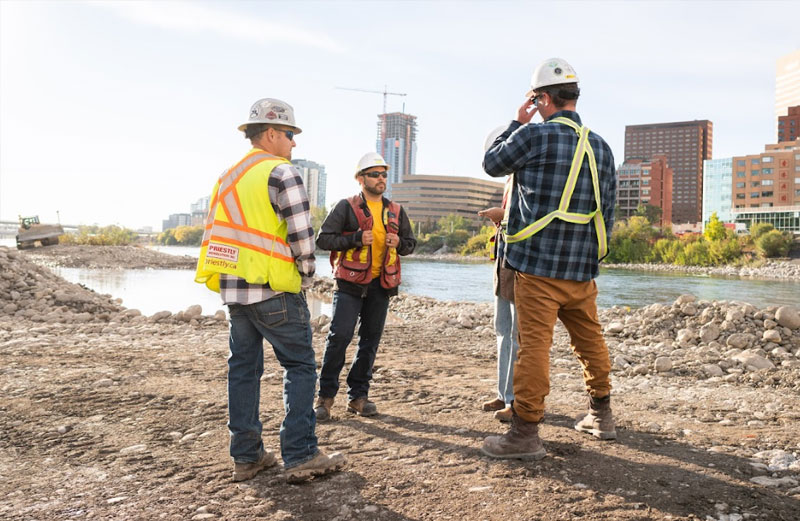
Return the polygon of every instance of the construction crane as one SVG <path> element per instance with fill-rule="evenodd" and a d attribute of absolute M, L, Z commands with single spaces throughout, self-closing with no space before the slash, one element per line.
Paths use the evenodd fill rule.
<path fill-rule="evenodd" d="M 334 87 L 337 89 L 342 90 L 346 90 L 362 92 L 379 94 L 383 94 L 383 113 L 385 114 L 387 110 L 387 95 L 404 96 L 408 95 L 405 93 L 399 93 L 389 92 L 386 84 L 383 91 L 354 88 L 340 87 Z"/>

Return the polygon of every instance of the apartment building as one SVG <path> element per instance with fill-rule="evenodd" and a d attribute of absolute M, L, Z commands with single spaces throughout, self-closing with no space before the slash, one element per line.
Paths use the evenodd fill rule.
<path fill-rule="evenodd" d="M 387 188 L 387 195 L 389 198 L 393 194 L 394 186 L 404 181 L 406 177 L 415 174 L 417 149 L 417 129 L 416 116 L 399 112 L 380 114 L 378 124 L 378 140 L 376 146 L 376 151 L 381 154 L 390 166 Z"/>
<path fill-rule="evenodd" d="M 778 118 L 778 142 L 783 142 L 792 141 L 800 137 L 800 105 L 797 106 L 789 107 L 786 114 Z"/>
<path fill-rule="evenodd" d="M 713 123 L 707 120 L 690 121 L 626 126 L 624 160 L 637 159 L 649 162 L 656 154 L 665 156 L 668 164 L 673 171 L 672 198 L 672 213 L 671 222 L 676 223 L 694 223 L 702 219 L 703 161 L 712 158 Z"/>
<path fill-rule="evenodd" d="M 662 213 L 660 223 L 653 223 L 662 226 L 672 223 L 672 194 L 673 170 L 669 166 L 665 155 L 655 155 L 651 160 L 631 159 L 625 161 L 618 169 L 617 198 L 617 204 L 622 217 L 626 219 L 635 214 L 639 205 L 651 205 L 662 209 Z"/>

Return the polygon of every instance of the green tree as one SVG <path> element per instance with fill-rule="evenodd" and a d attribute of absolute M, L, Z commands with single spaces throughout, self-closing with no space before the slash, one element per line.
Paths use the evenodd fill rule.
<path fill-rule="evenodd" d="M 662 208 L 653 205 L 640 203 L 635 211 L 634 215 L 638 216 L 643 217 L 652 225 L 656 225 L 660 223 L 663 212 Z"/>
<path fill-rule="evenodd" d="M 177 245 L 178 243 L 174 235 L 174 229 L 167 229 L 160 233 L 157 238 L 157 243 L 164 245 Z"/>
<path fill-rule="evenodd" d="M 713 212 L 703 234 L 709 242 L 719 241 L 728 237 L 728 233 L 723 223 L 719 220 L 716 212 Z"/>
<path fill-rule="evenodd" d="M 772 224 L 764 222 L 758 222 L 751 225 L 749 232 L 751 237 L 753 241 L 757 241 L 761 236 L 769 232 L 774 230 L 774 226 Z"/>
<path fill-rule="evenodd" d="M 328 214 L 328 210 L 324 207 L 311 207 L 311 215 L 312 227 L 316 236 L 320 229 L 324 221 Z"/>
<path fill-rule="evenodd" d="M 464 217 L 451 213 L 444 217 L 440 218 L 438 222 L 437 221 L 438 230 L 444 233 L 451 233 L 457 230 L 467 230 L 469 224 Z"/>
<path fill-rule="evenodd" d="M 495 236 L 496 230 L 495 226 L 483 226 L 479 233 L 469 239 L 461 251 L 461 255 L 489 256 L 491 252 L 491 244 L 490 240 Z"/>
<path fill-rule="evenodd" d="M 204 231 L 203 226 L 179 226 L 173 230 L 173 236 L 176 242 L 181 245 L 192 246 L 196 246 L 201 244 Z"/>

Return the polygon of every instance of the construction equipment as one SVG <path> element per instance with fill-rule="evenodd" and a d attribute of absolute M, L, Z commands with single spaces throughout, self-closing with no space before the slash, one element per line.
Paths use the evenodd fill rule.
<path fill-rule="evenodd" d="M 386 114 L 387 108 L 387 96 L 389 95 L 404 96 L 408 94 L 400 93 L 388 92 L 387 86 L 384 86 L 384 90 L 382 91 L 363 89 L 356 88 L 338 87 L 334 88 L 341 90 L 346 90 L 362 92 L 370 93 L 383 94 L 383 114 Z"/>
<path fill-rule="evenodd" d="M 27 249 L 39 246 L 45 246 L 54 245 L 59 243 L 59 237 L 65 233 L 61 224 L 41 224 L 38 216 L 24 217 L 19 216 L 20 226 L 16 238 L 16 243 L 18 250 Z"/>

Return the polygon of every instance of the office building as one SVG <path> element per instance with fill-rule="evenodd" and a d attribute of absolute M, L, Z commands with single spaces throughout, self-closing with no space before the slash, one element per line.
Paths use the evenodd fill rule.
<path fill-rule="evenodd" d="M 191 226 L 203 226 L 209 210 L 210 196 L 205 196 L 190 204 L 191 222 Z"/>
<path fill-rule="evenodd" d="M 768 145 L 763 153 L 733 157 L 733 217 L 736 221 L 745 223 L 748 227 L 755 222 L 770 222 L 778 229 L 787 231 L 800 232 L 798 222 L 800 218 L 800 138 L 793 141 Z"/>
<path fill-rule="evenodd" d="M 403 206 L 410 219 L 417 224 L 434 224 L 443 217 L 452 214 L 465 218 L 472 230 L 477 230 L 490 222 L 486 219 L 478 216 L 476 212 L 488 208 L 501 206 L 504 183 L 476 178 L 457 176 L 429 175 L 413 175 L 394 187 L 393 200 Z"/>
<path fill-rule="evenodd" d="M 171 214 L 168 219 L 162 221 L 162 231 L 169 229 L 176 228 L 180 226 L 192 226 L 192 215 L 188 213 L 179 213 L 177 214 Z"/>
<path fill-rule="evenodd" d="M 409 176 L 415 174 L 417 148 L 416 139 L 417 135 L 416 116 L 396 112 L 392 113 L 380 114 L 378 124 L 378 139 L 376 149 L 390 166 L 387 188 L 387 196 L 391 196 L 394 185 L 401 183 Z"/>
<path fill-rule="evenodd" d="M 308 195 L 309 201 L 311 207 L 325 207 L 326 199 L 327 175 L 326 176 L 325 166 L 309 160 L 303 159 L 295 159 L 290 161 L 301 174 Z"/>
<path fill-rule="evenodd" d="M 712 214 L 716 212 L 718 220 L 728 223 L 733 222 L 732 213 L 732 200 L 733 158 L 725 158 L 721 159 L 709 160 L 704 161 L 703 174 L 703 204 L 702 221 L 704 229 L 710 219 Z"/>
<path fill-rule="evenodd" d="M 775 98 L 775 120 L 777 124 L 779 116 L 786 115 L 789 107 L 800 105 L 800 49 L 798 49 L 778 59 L 776 65 Z M 779 138 L 779 142 L 784 140 Z"/>
<path fill-rule="evenodd" d="M 690 121 L 626 126 L 624 160 L 637 159 L 648 161 L 656 155 L 664 155 L 673 172 L 672 203 L 672 223 L 698 223 L 702 216 L 702 191 L 703 161 L 712 158 L 713 125 L 711 121 L 705 120 Z"/>
<path fill-rule="evenodd" d="M 797 106 L 789 107 L 786 114 L 779 117 L 778 122 L 778 142 L 783 142 L 792 141 L 800 137 L 800 105 Z"/>
<path fill-rule="evenodd" d="M 673 171 L 668 165 L 666 157 L 662 155 L 656 155 L 649 161 L 638 159 L 631 159 L 624 162 L 618 169 L 617 203 L 621 217 L 626 219 L 635 214 L 639 205 L 650 205 L 658 207 L 662 210 L 660 223 L 652 223 L 662 226 L 670 224 L 672 220 L 672 193 Z"/>

